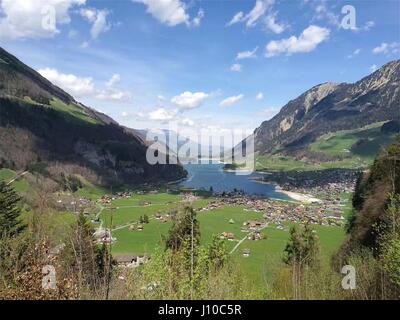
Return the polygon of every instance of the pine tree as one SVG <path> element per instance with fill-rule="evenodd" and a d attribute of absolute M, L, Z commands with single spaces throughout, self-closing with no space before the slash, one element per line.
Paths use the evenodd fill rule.
<path fill-rule="evenodd" d="M 285 254 L 284 261 L 287 264 L 291 265 L 301 260 L 302 248 L 301 234 L 300 233 L 296 225 L 295 225 L 291 227 L 289 234 L 289 239 L 287 244 L 284 250 Z"/>
<path fill-rule="evenodd" d="M 21 211 L 19 207 L 19 203 L 21 199 L 15 191 L 8 185 L 4 182 L 0 181 L 0 236 L 12 237 L 16 236 L 24 230 L 26 226 L 22 223 L 20 219 Z"/>
<path fill-rule="evenodd" d="M 285 264 L 293 265 L 297 264 L 301 268 L 305 266 L 318 267 L 319 246 L 319 242 L 318 238 L 308 223 L 307 222 L 301 232 L 296 226 L 291 227 L 290 233 L 289 240 L 284 251 L 285 251 L 286 255 L 284 259 Z"/>
<path fill-rule="evenodd" d="M 171 249 L 175 251 L 180 249 L 186 239 L 190 239 L 193 246 L 199 245 L 200 239 L 200 233 L 199 222 L 196 217 L 196 212 L 190 207 L 185 207 L 183 211 L 177 218 L 170 230 L 166 240 L 166 249 Z"/>

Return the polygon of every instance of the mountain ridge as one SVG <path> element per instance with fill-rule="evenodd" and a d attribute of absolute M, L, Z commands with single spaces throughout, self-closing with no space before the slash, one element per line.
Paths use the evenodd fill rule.
<path fill-rule="evenodd" d="M 270 154 L 282 149 L 286 152 L 305 147 L 326 133 L 358 128 L 380 121 L 397 120 L 400 115 L 399 109 L 400 103 L 400 60 L 393 60 L 371 74 L 354 83 L 334 83 L 326 82 L 313 87 L 296 98 L 289 101 L 272 120 L 265 121 L 256 129 L 251 137 L 255 137 L 255 151 L 259 154 Z"/>
<path fill-rule="evenodd" d="M 185 176 L 186 172 L 181 165 L 149 165 L 146 160 L 147 145 L 135 129 L 123 127 L 110 117 L 77 101 L 70 95 L 46 79 L 5 50 L 0 47 L 0 167 L 35 170 L 40 167 L 40 172 L 58 182 L 64 174 L 71 176 L 79 175 L 98 185 L 131 184 L 177 180 Z"/>

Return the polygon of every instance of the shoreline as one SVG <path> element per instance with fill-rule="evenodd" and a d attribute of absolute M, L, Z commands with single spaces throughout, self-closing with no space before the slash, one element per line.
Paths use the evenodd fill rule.
<path fill-rule="evenodd" d="M 322 200 L 315 197 L 311 195 L 290 191 L 284 190 L 282 187 L 275 183 L 271 182 L 267 182 L 263 181 L 258 178 L 252 178 L 251 180 L 258 183 L 265 184 L 273 185 L 275 186 L 275 190 L 288 196 L 294 200 L 297 201 L 301 202 L 305 204 L 320 203 L 322 203 Z"/>

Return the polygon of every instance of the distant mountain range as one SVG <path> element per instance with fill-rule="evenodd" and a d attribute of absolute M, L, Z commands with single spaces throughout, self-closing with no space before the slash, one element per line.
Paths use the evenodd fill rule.
<path fill-rule="evenodd" d="M 39 172 L 56 180 L 63 179 L 67 176 L 80 176 L 95 183 L 106 185 L 127 183 L 131 184 L 154 181 L 159 182 L 180 179 L 187 174 L 181 165 L 149 165 L 146 160 L 147 145 L 139 131 L 121 126 L 110 117 L 78 102 L 70 95 L 44 78 L 34 70 L 27 66 L 5 50 L 0 47 L 0 166 L 15 169 L 26 169 Z"/>
<path fill-rule="evenodd" d="M 312 143 L 325 134 L 335 132 L 360 128 L 370 124 L 385 121 L 391 121 L 390 127 L 395 131 L 399 131 L 400 108 L 400 59 L 388 63 L 370 75 L 355 83 L 323 83 L 312 88 L 293 100 L 287 103 L 275 117 L 261 124 L 250 138 L 254 138 L 255 150 L 259 155 L 265 155 L 279 153 L 294 155 L 301 153 Z"/>

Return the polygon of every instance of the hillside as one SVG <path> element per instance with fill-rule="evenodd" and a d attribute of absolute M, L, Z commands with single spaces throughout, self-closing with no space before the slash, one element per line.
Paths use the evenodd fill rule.
<path fill-rule="evenodd" d="M 253 136 L 255 140 L 255 151 L 261 156 L 269 157 L 275 154 L 279 154 L 297 160 L 305 160 L 321 162 L 328 161 L 342 160 L 347 155 L 332 153 L 327 146 L 324 150 L 314 145 L 325 135 L 333 136 L 336 132 L 359 129 L 372 124 L 389 121 L 399 121 L 400 117 L 399 107 L 400 103 L 400 60 L 389 62 L 378 70 L 357 82 L 352 84 L 344 83 L 338 84 L 326 83 L 315 86 L 284 106 L 278 114 L 270 120 L 262 123 L 260 127 L 255 130 Z M 394 132 L 389 130 L 387 142 L 383 133 L 384 143 L 389 143 Z M 373 158 L 377 150 L 368 157 Z M 374 132 L 366 131 L 371 133 L 374 138 Z M 364 136 L 365 140 L 370 138 Z"/>
<path fill-rule="evenodd" d="M 123 127 L 106 115 L 98 112 L 76 101 L 73 97 L 54 85 L 0 47 L 0 167 L 22 170 L 36 171 L 59 182 L 77 176 L 81 176 L 93 183 L 102 185 L 133 184 L 152 181 L 157 182 L 179 179 L 186 174 L 180 165 L 160 165 L 152 166 L 148 164 L 145 157 L 147 148 L 141 137 L 135 131 Z"/>

